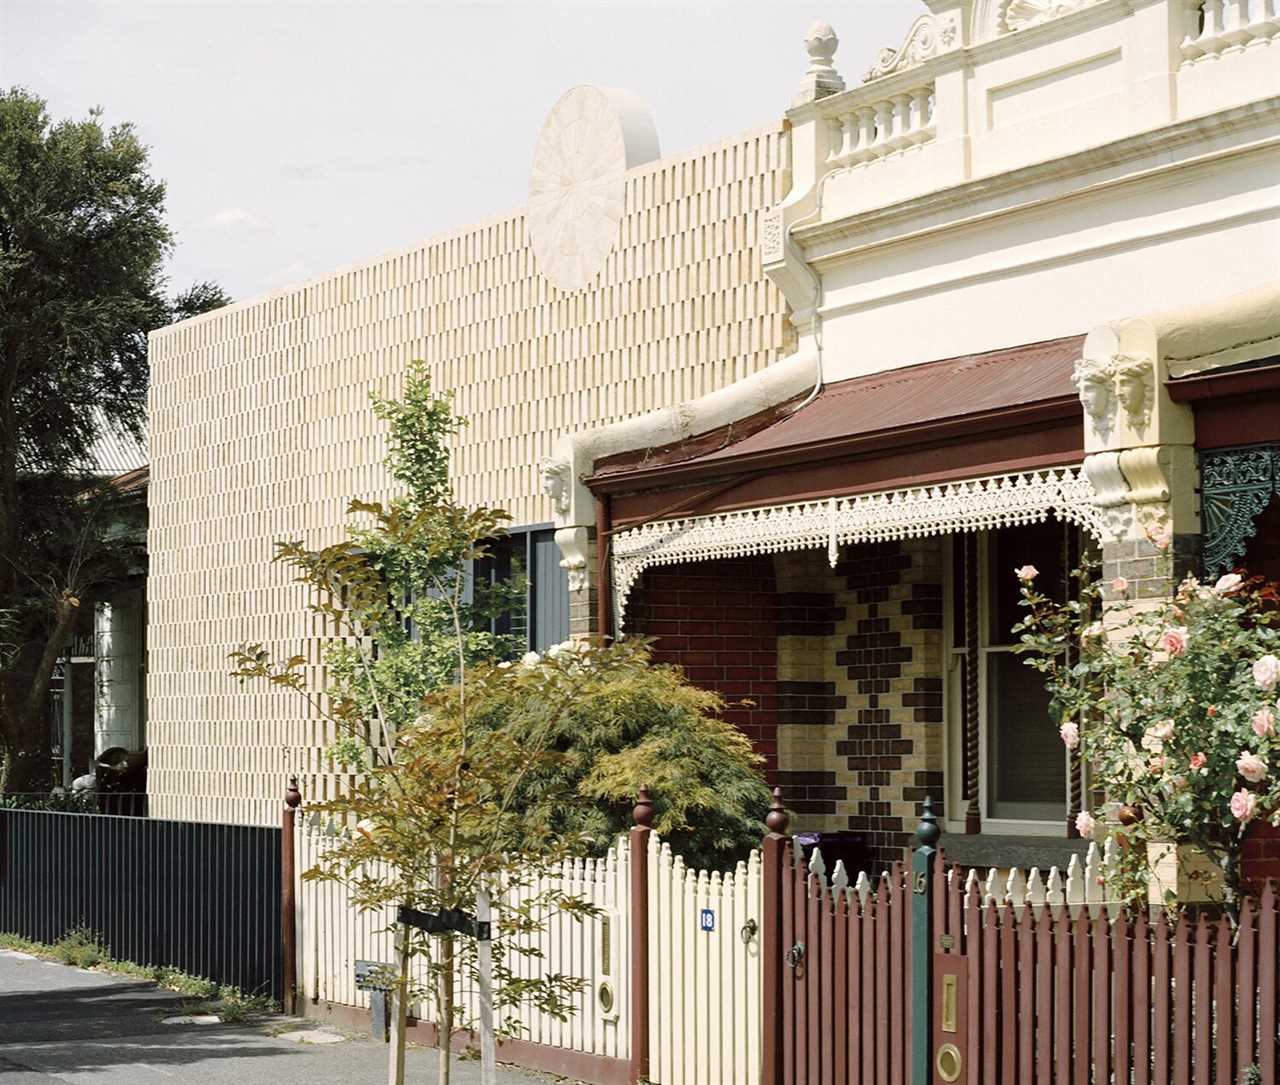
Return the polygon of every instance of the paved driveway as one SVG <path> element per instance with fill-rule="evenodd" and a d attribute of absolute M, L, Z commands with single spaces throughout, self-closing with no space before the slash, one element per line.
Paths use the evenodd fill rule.
<path fill-rule="evenodd" d="M 89 972 L 0 950 L 0 1084 L 5 1085 L 50 1085 L 64 1082 L 103 1085 L 198 1082 L 202 1085 L 323 1085 L 385 1085 L 388 1047 L 355 1037 L 324 1044 L 303 1044 L 272 1033 L 295 1025 L 280 1018 L 270 1025 L 165 1025 L 162 1019 L 182 1013 L 182 997 L 134 979 Z M 434 1085 L 436 1051 L 411 1048 L 407 1056 L 406 1082 Z M 553 1079 L 523 1071 L 500 1068 L 498 1078 L 501 1085 L 548 1085 Z M 453 1079 L 457 1085 L 474 1085 L 479 1081 L 476 1063 L 456 1063 Z M 343 1035 L 324 1028 L 324 1036 Z"/>

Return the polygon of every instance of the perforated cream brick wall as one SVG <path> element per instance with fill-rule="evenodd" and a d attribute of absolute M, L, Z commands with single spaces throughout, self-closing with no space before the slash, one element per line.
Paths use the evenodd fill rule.
<path fill-rule="evenodd" d="M 536 467 L 558 435 L 696 397 L 756 372 L 787 350 L 783 299 L 761 271 L 756 243 L 758 214 L 781 198 L 788 182 L 787 140 L 781 128 L 768 128 L 630 172 L 618 242 L 593 286 L 564 294 L 538 275 L 520 213 L 501 217 L 333 275 L 164 329 L 151 336 L 149 663 L 149 783 L 157 816 L 274 824 L 286 773 L 298 771 L 309 797 L 323 797 L 333 785 L 320 752 L 333 736 L 330 727 L 284 691 L 240 686 L 227 677 L 227 653 L 241 643 L 260 642 L 277 655 L 305 654 L 317 672 L 321 641 L 286 570 L 270 563 L 274 541 L 290 536 L 320 546 L 339 539 L 349 497 L 387 498 L 383 435 L 368 407 L 369 392 L 395 393 L 410 358 L 425 358 L 438 387 L 454 391 L 457 411 L 469 421 L 454 450 L 457 491 L 464 500 L 502 505 L 526 525 L 552 519 Z"/>

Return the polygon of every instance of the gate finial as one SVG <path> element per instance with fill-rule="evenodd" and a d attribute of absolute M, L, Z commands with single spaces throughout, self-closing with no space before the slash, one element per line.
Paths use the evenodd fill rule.
<path fill-rule="evenodd" d="M 923 799 L 921 821 L 914 832 L 918 846 L 935 846 L 942 835 L 933 811 L 931 797 L 927 796 Z"/>
<path fill-rule="evenodd" d="M 773 800 L 765 820 L 766 826 L 772 834 L 786 835 L 790 817 L 782 801 L 782 793 L 780 787 L 774 787 L 772 794 Z"/>
<path fill-rule="evenodd" d="M 301 804 L 302 798 L 298 784 L 298 780 L 296 775 L 291 775 L 284 799 L 286 806 L 291 809 L 295 809 Z"/>
<path fill-rule="evenodd" d="M 636 825 L 642 828 L 651 828 L 654 816 L 654 810 L 649 790 L 643 786 L 638 789 L 637 801 L 633 809 L 633 819 Z"/>

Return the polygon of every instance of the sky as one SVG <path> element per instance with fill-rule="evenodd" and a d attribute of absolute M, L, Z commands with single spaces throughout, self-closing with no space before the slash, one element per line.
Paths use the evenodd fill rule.
<path fill-rule="evenodd" d="M 216 281 L 235 299 L 253 297 L 520 207 L 526 199 L 532 150 L 544 117 L 560 94 L 580 82 L 622 87 L 639 95 L 653 110 L 663 154 L 679 153 L 777 120 L 790 102 L 808 63 L 801 40 L 816 18 L 828 19 L 841 38 L 835 65 L 850 86 L 859 81 L 882 46 L 897 46 L 925 5 L 915 0 L 414 0 L 0 0 L 0 86 L 22 85 L 47 100 L 52 116 L 79 118 L 102 106 L 106 123 L 132 122 L 150 148 L 153 173 L 168 183 L 168 218 L 178 238 L 168 271 L 175 290 L 204 279 Z"/>

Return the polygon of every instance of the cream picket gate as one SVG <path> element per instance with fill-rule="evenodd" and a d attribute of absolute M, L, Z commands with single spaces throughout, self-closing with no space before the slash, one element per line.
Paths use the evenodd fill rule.
<path fill-rule="evenodd" d="M 542 956 L 510 953 L 507 963 L 517 977 L 528 978 L 555 973 L 584 979 L 584 988 L 572 999 L 576 1011 L 563 1021 L 526 1004 L 507 1011 L 504 1020 L 514 1026 L 519 1038 L 538 1044 L 626 1060 L 630 1046 L 630 993 L 628 979 L 630 956 L 630 858 L 625 836 L 601 859 L 565 861 L 556 872 L 516 891 L 526 899 L 555 888 L 566 894 L 584 898 L 599 909 L 598 916 L 581 920 L 555 910 L 545 917 L 545 930 L 523 941 Z M 369 1007 L 370 994 L 355 987 L 355 961 L 362 960 L 389 964 L 394 961 L 393 910 L 359 912 L 349 902 L 346 889 L 336 882 L 301 881 L 301 874 L 320 862 L 345 831 L 314 816 L 304 819 L 297 835 L 297 937 L 299 992 L 313 1005 Z M 465 982 L 456 993 L 465 1020 L 475 1023 L 479 1016 L 478 992 Z"/>
<path fill-rule="evenodd" d="M 762 964 L 759 934 L 762 904 L 760 853 L 756 851 L 729 873 L 690 870 L 655 833 L 649 837 L 649 863 L 650 1080 L 661 1085 L 734 1085 L 759 1080 L 760 1070 Z"/>

